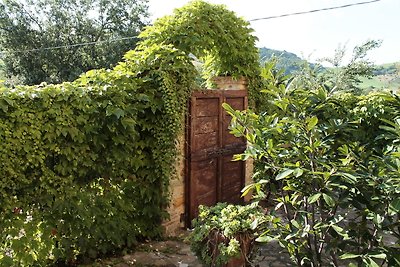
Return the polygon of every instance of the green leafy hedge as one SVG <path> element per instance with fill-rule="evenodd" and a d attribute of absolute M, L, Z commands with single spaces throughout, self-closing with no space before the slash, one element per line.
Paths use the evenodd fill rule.
<path fill-rule="evenodd" d="M 40 240 L 47 238 L 50 243 L 46 248 L 47 257 L 56 259 L 58 255 L 72 259 L 79 253 L 94 257 L 99 253 L 104 253 L 130 245 L 139 237 L 153 237 L 160 234 L 160 225 L 167 202 L 167 186 L 171 175 L 175 154 L 175 139 L 180 128 L 193 70 L 189 59 L 179 51 L 170 47 L 156 46 L 146 58 L 136 51 L 126 54 L 125 61 L 111 71 L 100 70 L 89 72 L 75 82 L 58 85 L 45 85 L 12 89 L 3 88 L 0 97 L 0 158 L 1 180 L 0 187 L 1 215 L 4 219 L 0 224 L 2 236 L 0 248 L 2 260 L 23 259 L 18 264 L 34 262 L 39 258 L 46 259 L 41 255 L 25 256 L 27 252 L 37 253 L 35 247 L 44 245 L 28 234 L 40 235 Z"/>
<path fill-rule="evenodd" d="M 139 238 L 149 238 L 161 235 L 160 222 L 166 217 L 165 208 L 168 204 L 168 187 L 170 178 L 174 175 L 177 136 L 181 131 L 187 101 L 197 75 L 190 56 L 191 50 L 199 56 L 211 59 L 209 71 L 214 74 L 229 74 L 237 77 L 245 75 L 255 84 L 258 67 L 258 52 L 254 45 L 255 40 L 246 22 L 221 6 L 195 1 L 170 16 L 157 22 L 142 34 L 143 41 L 136 49 L 127 53 L 123 61 L 112 70 L 93 70 L 83 75 L 76 81 L 62 84 L 0 89 L 0 217 L 0 265 L 28 266 L 43 265 L 66 260 L 72 262 L 81 257 L 92 257 L 130 246 Z M 199 28 L 189 26 L 199 24 Z"/>
<path fill-rule="evenodd" d="M 204 64 L 204 73 L 201 74 L 207 79 L 209 86 L 212 82 L 212 78 L 216 76 L 230 76 L 237 78 L 244 76 L 248 82 L 248 86 L 250 103 L 253 108 L 258 106 L 260 96 L 259 91 L 261 87 L 261 83 L 259 65 L 259 52 L 255 44 L 257 37 L 251 34 L 254 32 L 249 23 L 242 18 L 237 17 L 235 13 L 226 9 L 225 5 L 212 5 L 205 2 L 195 0 L 186 6 L 175 10 L 172 15 L 163 17 L 147 28 L 139 37 L 145 38 L 139 47 L 145 48 L 152 45 L 161 43 L 174 46 L 188 55 L 192 54 L 200 59 Z"/>

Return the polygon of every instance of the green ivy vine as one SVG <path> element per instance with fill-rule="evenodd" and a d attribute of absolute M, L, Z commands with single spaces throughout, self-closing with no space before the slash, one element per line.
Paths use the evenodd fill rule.
<path fill-rule="evenodd" d="M 167 217 L 165 209 L 168 204 L 168 188 L 170 180 L 173 176 L 176 157 L 176 138 L 182 131 L 187 101 L 194 86 L 197 74 L 192 62 L 191 53 L 204 60 L 208 78 L 218 75 L 246 76 L 254 93 L 258 79 L 258 51 L 254 45 L 256 38 L 252 35 L 248 23 L 220 5 L 212 5 L 202 1 L 195 1 L 182 8 L 175 10 L 174 14 L 160 19 L 140 35 L 143 39 L 138 47 L 125 55 L 124 60 L 111 70 L 91 70 L 73 82 L 56 85 L 43 84 L 29 87 L 0 88 L 0 215 L 3 219 L 0 223 L 0 265 L 28 266 L 53 264 L 63 261 L 73 262 L 82 257 L 92 257 L 131 246 L 140 238 L 152 238 L 161 234 L 161 221 Z"/>
<path fill-rule="evenodd" d="M 196 0 L 185 6 L 175 10 L 172 15 L 163 17 L 155 21 L 154 25 L 148 27 L 140 36 L 143 40 L 139 46 L 139 50 L 145 50 L 153 44 L 165 44 L 170 45 L 184 52 L 187 56 L 194 55 L 204 63 L 204 73 L 201 74 L 210 82 L 213 77 L 220 76 L 231 76 L 235 78 L 245 77 L 248 82 L 249 96 L 252 106 L 256 107 L 260 96 L 259 91 L 261 81 L 259 73 L 259 52 L 255 45 L 257 38 L 252 34 L 253 30 L 247 21 L 237 16 L 234 12 L 227 10 L 224 5 L 213 5 L 203 1 Z"/>

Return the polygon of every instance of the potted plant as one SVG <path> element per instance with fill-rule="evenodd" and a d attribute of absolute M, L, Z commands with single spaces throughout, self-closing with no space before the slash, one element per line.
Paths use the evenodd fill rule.
<path fill-rule="evenodd" d="M 194 228 L 189 237 L 191 244 L 191 249 L 205 266 L 217 266 L 236 267 L 245 266 L 249 262 L 248 258 L 253 248 L 254 241 L 260 233 L 264 232 L 266 225 L 267 227 L 268 218 L 258 206 L 250 205 L 243 206 L 224 203 L 219 203 L 212 207 L 200 206 L 198 218 L 192 221 Z"/>

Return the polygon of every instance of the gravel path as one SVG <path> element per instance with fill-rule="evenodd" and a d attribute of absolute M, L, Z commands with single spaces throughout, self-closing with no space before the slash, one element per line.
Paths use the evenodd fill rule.
<path fill-rule="evenodd" d="M 89 265 L 81 265 L 87 267 L 91 266 L 96 267 L 104 266 L 109 267 L 129 267 L 133 266 L 142 267 L 204 267 L 199 262 L 195 256 L 190 250 L 189 244 L 179 240 L 168 240 L 166 241 L 150 242 L 140 245 L 135 252 L 121 257 L 98 260 L 94 263 Z M 269 243 L 269 244 L 261 247 L 256 254 L 252 266 L 257 267 L 280 267 L 295 266 L 289 259 L 288 255 L 284 253 L 282 248 L 276 243 Z"/>

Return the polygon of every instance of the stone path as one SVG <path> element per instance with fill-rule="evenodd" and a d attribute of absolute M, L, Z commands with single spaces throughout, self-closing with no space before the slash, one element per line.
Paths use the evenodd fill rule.
<path fill-rule="evenodd" d="M 151 242 L 145 243 L 139 246 L 135 252 L 121 257 L 98 260 L 96 262 L 89 265 L 81 265 L 87 267 L 99 267 L 103 266 L 110 267 L 132 267 L 130 266 L 142 267 L 204 267 L 199 262 L 195 256 L 190 250 L 189 244 L 179 240 L 166 240 L 168 241 Z M 295 266 L 289 259 L 287 254 L 281 252 L 284 250 L 276 243 L 271 243 L 261 247 L 255 255 L 252 266 L 257 267 L 282 267 Z"/>

